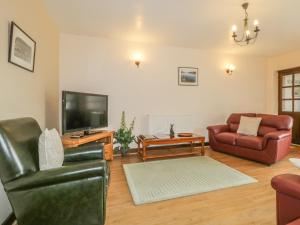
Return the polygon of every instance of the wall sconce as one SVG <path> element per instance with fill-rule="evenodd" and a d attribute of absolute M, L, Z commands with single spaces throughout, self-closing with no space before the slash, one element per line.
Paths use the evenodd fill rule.
<path fill-rule="evenodd" d="M 235 65 L 231 64 L 227 64 L 229 65 L 226 65 L 226 71 L 227 75 L 231 75 L 235 70 L 236 69 Z"/>
<path fill-rule="evenodd" d="M 133 60 L 135 65 L 139 68 L 141 62 L 143 57 L 142 58 L 142 54 L 139 52 L 135 52 L 132 57 Z"/>

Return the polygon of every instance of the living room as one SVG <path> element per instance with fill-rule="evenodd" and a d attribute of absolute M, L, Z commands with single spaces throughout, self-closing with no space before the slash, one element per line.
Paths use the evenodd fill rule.
<path fill-rule="evenodd" d="M 247 8 L 244 1 L 164 1 L 136 0 L 112 1 L 30 0 L 26 1 L 4 0 L 1 4 L 0 31 L 1 104 L 0 121 L 31 117 L 37 122 L 43 135 L 47 135 L 45 129 L 56 129 L 61 136 L 65 148 L 66 160 L 60 167 L 42 170 L 40 157 L 35 169 L 30 168 L 10 171 L 11 168 L 21 168 L 23 152 L 12 165 L 7 160 L 11 162 L 15 153 L 10 147 L 17 140 L 23 145 L 24 139 L 13 138 L 11 145 L 5 144 L 9 138 L 19 135 L 21 129 L 9 128 L 9 136 L 1 124 L 0 164 L 8 166 L 0 166 L 0 223 L 11 224 L 18 220 L 18 225 L 41 224 L 87 224 L 221 224 L 300 224 L 300 203 L 297 182 L 293 178 L 284 190 L 292 192 L 288 201 L 278 194 L 278 186 L 271 184 L 272 178 L 284 174 L 300 174 L 296 158 L 300 158 L 299 149 L 298 115 L 300 108 L 297 91 L 300 53 L 297 15 L 300 2 L 295 0 L 281 1 L 248 1 Z M 102 193 L 91 188 L 89 182 L 82 184 L 78 190 L 70 180 L 64 183 L 64 193 L 59 187 L 62 181 L 54 181 L 55 191 L 40 192 L 42 181 L 36 180 L 37 188 L 28 183 L 24 186 L 17 187 L 25 177 L 68 168 L 67 162 L 76 157 L 66 147 L 77 147 L 83 143 L 98 144 L 102 139 L 106 141 L 102 149 L 93 150 L 91 157 L 102 151 L 106 176 L 93 175 L 101 163 L 83 169 L 93 177 L 84 180 L 93 180 L 96 186 L 103 182 Z M 100 132 L 80 137 L 87 126 L 68 127 L 69 116 L 68 107 L 71 97 L 82 99 L 105 97 L 104 103 L 105 119 L 90 128 L 99 128 Z M 242 148 L 237 150 L 238 140 L 233 140 L 234 150 L 228 145 L 233 135 L 218 139 L 218 133 L 227 132 L 227 128 L 214 126 L 224 124 L 237 126 L 228 128 L 236 136 L 239 131 L 243 117 L 258 121 L 255 134 L 249 135 L 252 140 L 244 140 Z M 20 62 L 13 45 L 18 36 L 28 42 L 26 46 L 32 46 L 31 63 Z M 123 145 L 120 135 L 122 111 L 128 128 L 133 120 L 133 129 L 127 129 L 134 138 Z M 95 205 L 99 197 L 103 203 L 99 211 Z M 181 174 L 176 167 L 187 168 L 187 172 Z M 150 166 L 147 172 L 138 166 Z M 276 136 L 267 133 L 282 132 Z M 245 27 L 245 17 L 250 20 Z M 287 180 L 273 182 L 289 183 Z M 214 173 L 221 174 L 213 179 Z M 259 143 L 258 149 L 252 145 Z M 53 211 L 58 219 L 53 219 Z"/>

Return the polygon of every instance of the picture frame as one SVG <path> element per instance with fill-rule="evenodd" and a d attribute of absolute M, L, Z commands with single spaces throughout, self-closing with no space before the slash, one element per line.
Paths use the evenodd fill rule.
<path fill-rule="evenodd" d="M 198 68 L 192 67 L 178 67 L 178 85 L 181 86 L 198 86 Z"/>
<path fill-rule="evenodd" d="M 8 62 L 9 62 L 19 67 L 31 72 L 34 72 L 35 61 L 36 43 L 30 36 L 19 27 L 16 23 L 12 22 L 11 21 L 9 47 Z"/>

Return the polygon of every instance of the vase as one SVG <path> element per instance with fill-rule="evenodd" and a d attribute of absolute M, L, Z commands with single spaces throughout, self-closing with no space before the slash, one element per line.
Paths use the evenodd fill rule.
<path fill-rule="evenodd" d="M 170 138 L 174 138 L 175 136 L 174 128 L 174 124 L 170 124 Z"/>

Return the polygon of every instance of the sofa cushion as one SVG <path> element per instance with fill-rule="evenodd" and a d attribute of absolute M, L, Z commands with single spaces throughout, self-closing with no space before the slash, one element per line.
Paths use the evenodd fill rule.
<path fill-rule="evenodd" d="M 236 145 L 243 147 L 259 150 L 262 150 L 263 148 L 263 138 L 258 136 L 244 136 L 242 135 L 238 137 L 237 136 Z"/>
<path fill-rule="evenodd" d="M 220 133 L 215 136 L 216 140 L 223 143 L 232 145 L 236 145 L 236 140 L 239 135 L 240 134 L 229 132 L 223 132 L 221 133 Z"/>
<path fill-rule="evenodd" d="M 241 117 L 241 116 L 254 117 L 257 115 L 254 113 L 234 113 L 232 114 L 231 114 L 227 120 L 227 124 L 229 125 L 229 128 L 231 132 L 236 132 L 238 129 Z"/>
<path fill-rule="evenodd" d="M 275 128 L 273 127 L 263 126 L 262 124 L 259 128 L 258 132 L 258 136 L 265 136 L 267 133 L 279 131 Z"/>
<path fill-rule="evenodd" d="M 234 123 L 239 124 L 240 122 L 240 120 L 241 116 L 254 117 L 257 115 L 254 113 L 232 113 L 227 120 L 227 124 Z"/>
<path fill-rule="evenodd" d="M 232 132 L 236 133 L 238 129 L 239 125 L 238 123 L 230 123 L 229 126 L 229 130 Z"/>
<path fill-rule="evenodd" d="M 293 118 L 287 115 L 279 115 L 261 114 L 257 114 L 257 117 L 261 117 L 262 118 L 261 125 L 275 128 L 279 130 L 289 130 L 292 128 L 293 122 Z"/>
<path fill-rule="evenodd" d="M 297 219 L 285 225 L 300 225 L 300 218 Z"/>

